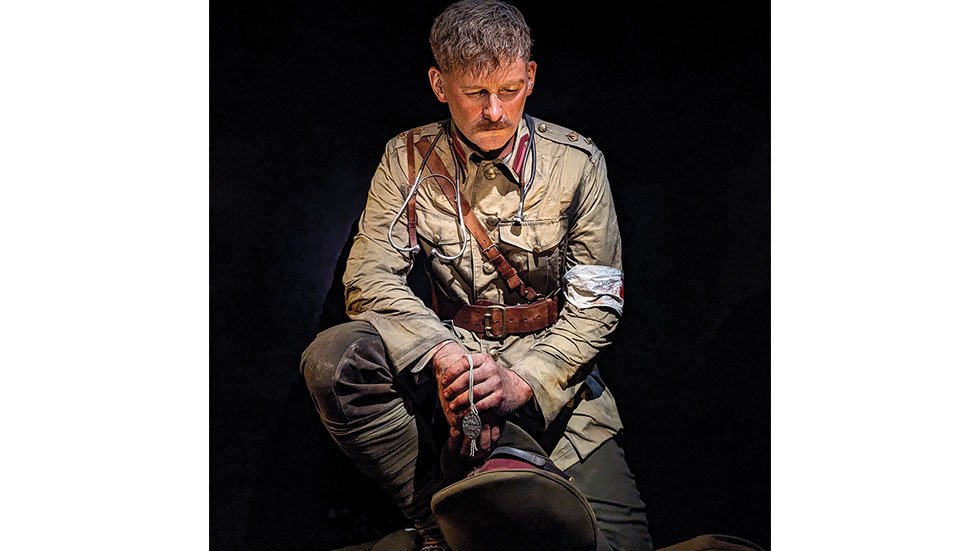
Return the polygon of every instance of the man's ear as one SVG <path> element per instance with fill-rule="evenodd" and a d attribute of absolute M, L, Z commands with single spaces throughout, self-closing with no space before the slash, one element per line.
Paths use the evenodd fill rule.
<path fill-rule="evenodd" d="M 532 93 L 536 77 L 537 62 L 531 60 L 527 65 L 528 80 L 527 89 L 527 95 L 530 95 Z"/>
<path fill-rule="evenodd" d="M 428 74 L 431 87 L 438 100 L 443 103 L 447 103 L 447 99 L 445 91 L 445 85 L 442 73 L 435 67 L 430 67 Z"/>

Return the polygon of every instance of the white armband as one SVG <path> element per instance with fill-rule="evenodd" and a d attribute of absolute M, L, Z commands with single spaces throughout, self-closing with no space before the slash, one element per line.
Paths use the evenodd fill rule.
<path fill-rule="evenodd" d="M 567 271 L 563 278 L 565 285 L 565 297 L 568 302 L 582 309 L 601 307 L 607 307 L 615 310 L 618 314 L 622 314 L 624 299 L 624 276 L 622 270 L 610 266 L 592 265 L 578 265 Z"/>

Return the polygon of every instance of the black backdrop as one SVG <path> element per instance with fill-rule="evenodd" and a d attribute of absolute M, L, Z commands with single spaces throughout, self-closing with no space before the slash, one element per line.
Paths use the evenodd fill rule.
<path fill-rule="evenodd" d="M 646 502 L 657 547 L 702 533 L 731 533 L 769 545 L 769 3 L 688 3 L 572 8 L 565 2 L 519 3 L 531 28 L 540 73 L 527 112 L 589 135 L 605 153 L 623 236 L 628 301 L 614 344 L 602 357 L 603 375 L 617 397 L 626 428 L 622 441 Z M 431 62 L 426 33 L 446 2 L 245 2 L 211 6 L 210 465 L 211 539 L 212 549 L 328 549 L 371 539 L 401 525 L 396 510 L 341 456 L 319 424 L 298 372 L 298 357 L 320 326 L 340 320 L 336 268 L 386 140 L 404 129 L 447 117 L 447 110 L 432 97 L 425 74 Z"/>

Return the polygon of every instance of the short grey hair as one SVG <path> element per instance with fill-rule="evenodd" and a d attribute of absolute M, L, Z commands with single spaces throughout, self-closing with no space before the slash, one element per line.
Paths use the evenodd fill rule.
<path fill-rule="evenodd" d="M 529 29 L 520 11 L 512 5 L 496 0 L 462 0 L 447 7 L 434 21 L 430 34 L 430 45 L 439 70 L 449 73 L 465 71 L 482 76 L 517 60 L 529 61 L 532 42 Z"/>

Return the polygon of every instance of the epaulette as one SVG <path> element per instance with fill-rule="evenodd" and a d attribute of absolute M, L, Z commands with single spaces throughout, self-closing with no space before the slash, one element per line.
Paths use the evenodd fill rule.
<path fill-rule="evenodd" d="M 574 147 L 583 151 L 591 157 L 597 153 L 598 149 L 593 142 L 593 140 L 567 128 L 531 117 L 534 124 L 534 129 L 537 135 L 563 145 Z"/>
<path fill-rule="evenodd" d="M 446 121 L 436 121 L 438 122 L 433 122 L 426 125 L 407 130 L 395 136 L 397 140 L 404 140 L 407 132 L 414 131 L 416 140 L 423 137 L 433 137 L 439 132 L 440 126 Z"/>

